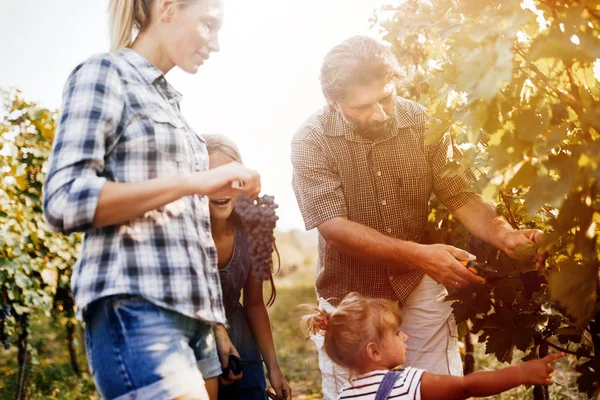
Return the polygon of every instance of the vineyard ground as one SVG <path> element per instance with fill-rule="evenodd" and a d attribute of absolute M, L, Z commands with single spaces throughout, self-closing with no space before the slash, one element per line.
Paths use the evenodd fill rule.
<path fill-rule="evenodd" d="M 289 380 L 294 391 L 294 399 L 303 400 L 322 399 L 320 385 L 321 381 L 315 347 L 312 341 L 305 339 L 299 329 L 298 314 L 295 309 L 298 304 L 315 304 L 314 281 L 314 268 L 307 264 L 293 268 L 285 265 L 276 280 L 278 291 L 276 304 L 269 310 L 274 334 L 282 369 Z M 33 332 L 31 340 L 38 353 L 40 364 L 32 366 L 29 375 L 29 399 L 48 399 L 67 400 L 76 399 L 101 400 L 95 390 L 92 380 L 86 372 L 80 378 L 74 374 L 70 364 L 65 341 L 65 330 L 49 318 L 44 317 L 39 320 L 34 318 Z M 2 350 L 0 361 L 0 400 L 13 400 L 15 395 L 18 371 L 16 349 L 14 345 L 9 351 Z M 555 374 L 555 380 L 561 384 L 553 386 L 551 399 L 580 399 L 578 395 L 573 394 L 575 378 L 572 373 L 566 372 L 572 360 L 564 359 Z M 475 351 L 477 369 L 490 370 L 501 366 L 493 357 L 485 355 L 484 345 L 476 344 Z M 511 391 L 488 399 L 503 400 L 532 399 L 531 388 L 520 387 Z M 86 363 L 80 342 L 78 345 L 80 365 L 86 370 Z"/>

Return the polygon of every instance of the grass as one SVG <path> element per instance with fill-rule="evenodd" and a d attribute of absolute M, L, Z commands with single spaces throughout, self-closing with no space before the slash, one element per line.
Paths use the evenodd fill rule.
<path fill-rule="evenodd" d="M 315 347 L 311 341 L 306 341 L 299 329 L 298 321 L 294 314 L 294 308 L 301 303 L 315 304 L 315 292 L 309 277 L 311 272 L 299 272 L 292 274 L 282 275 L 277 282 L 278 290 L 276 304 L 269 309 L 273 328 L 273 332 L 280 360 L 281 367 L 292 387 L 295 399 L 321 399 L 321 381 Z M 39 365 L 31 365 L 28 376 L 28 399 L 45 399 L 67 400 L 78 399 L 99 400 L 100 398 L 94 387 L 93 379 L 86 373 L 79 377 L 75 375 L 71 366 L 66 345 L 65 329 L 45 316 L 40 319 L 36 318 L 32 328 L 31 343 L 38 352 Z M 3 350 L 0 359 L 0 400 L 14 400 L 17 388 L 18 370 L 16 345 L 9 350 Z M 80 356 L 79 361 L 82 368 L 87 369 L 82 343 L 77 343 Z"/>
<path fill-rule="evenodd" d="M 70 363 L 66 342 L 65 329 L 47 317 L 43 317 L 34 321 L 32 327 L 31 344 L 37 351 L 37 357 L 39 364 L 31 365 L 27 377 L 27 399 L 58 399 L 63 400 L 80 399 L 99 400 L 100 396 L 96 393 L 92 379 L 86 373 L 79 377 L 74 373 Z M 14 400 L 16 393 L 19 368 L 17 361 L 17 353 L 16 346 L 12 345 L 10 350 L 4 352 L 3 356 L 0 360 L 0 400 Z M 80 342 L 75 344 L 79 350 L 79 363 L 84 368 L 86 364 Z"/>

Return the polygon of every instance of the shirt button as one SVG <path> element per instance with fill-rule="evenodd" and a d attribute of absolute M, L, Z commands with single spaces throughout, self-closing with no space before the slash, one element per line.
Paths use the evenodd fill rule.
<path fill-rule="evenodd" d="M 386 231 L 387 233 L 391 233 L 392 231 L 392 229 L 391 228 L 387 228 Z"/>
<path fill-rule="evenodd" d="M 387 203 L 384 199 L 381 203 L 381 204 L 385 206 Z"/>
<path fill-rule="evenodd" d="M 377 176 L 381 176 L 382 175 L 381 171 L 377 171 L 376 175 L 377 173 Z"/>
<path fill-rule="evenodd" d="M 393 281 L 394 277 L 393 279 L 393 276 L 389 276 L 389 280 L 392 281 Z"/>

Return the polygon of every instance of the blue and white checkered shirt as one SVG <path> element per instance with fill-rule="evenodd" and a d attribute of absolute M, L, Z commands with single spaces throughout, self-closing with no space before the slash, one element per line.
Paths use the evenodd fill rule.
<path fill-rule="evenodd" d="M 155 178 L 189 174 L 208 169 L 208 157 L 204 140 L 191 129 L 182 116 L 179 107 L 181 96 L 166 81 L 162 73 L 134 50 L 126 49 L 116 54 L 102 54 L 94 56 L 78 66 L 70 75 L 65 86 L 62 106 L 44 191 L 44 211 L 47 222 L 54 230 L 66 233 L 84 231 L 85 235 L 81 254 L 72 274 L 72 286 L 78 307 L 77 316 L 81 318 L 83 309 L 94 300 L 116 294 L 140 295 L 153 303 L 193 318 L 214 322 L 226 323 L 219 279 L 216 250 L 211 234 L 207 196 L 188 196 L 122 224 L 98 228 L 92 226 L 100 192 L 105 182 L 143 182 Z"/>

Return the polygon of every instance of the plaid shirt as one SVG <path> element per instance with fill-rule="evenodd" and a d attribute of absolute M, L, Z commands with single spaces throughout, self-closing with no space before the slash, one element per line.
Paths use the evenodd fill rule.
<path fill-rule="evenodd" d="M 403 240 L 419 242 L 426 226 L 428 214 L 428 202 L 433 191 L 450 210 L 456 210 L 469 201 L 474 195 L 471 189 L 474 177 L 470 171 L 454 177 L 444 177 L 442 171 L 455 150 L 448 134 L 444 135 L 440 142 L 431 146 L 425 145 L 424 138 L 426 117 L 423 106 L 397 96 L 390 128 L 386 134 L 374 140 L 366 139 L 354 133 L 338 112 L 327 106 L 309 118 L 295 135 L 292 142 L 293 186 L 306 229 L 310 230 L 331 219 L 341 217 L 369 227 L 383 234 Z M 316 285 L 318 297 L 340 299 L 353 290 L 366 296 L 404 301 L 418 284 L 423 275 L 419 269 L 404 269 L 391 265 L 384 265 L 361 260 L 333 249 L 319 235 L 319 256 Z"/>
<path fill-rule="evenodd" d="M 208 169 L 208 157 L 204 140 L 191 129 L 182 116 L 179 107 L 181 96 L 166 81 L 162 73 L 139 54 L 129 48 L 115 54 L 101 54 L 92 57 L 77 67 L 68 78 L 63 95 L 63 102 L 44 192 L 44 210 L 47 221 L 54 230 L 66 233 L 84 230 L 85 236 L 81 253 L 73 271 L 72 284 L 80 318 L 85 307 L 96 299 L 117 294 L 139 295 L 156 304 L 190 317 L 224 324 L 225 318 L 220 287 L 215 246 L 211 234 L 207 196 L 188 196 L 121 224 L 99 228 L 92 227 L 100 192 L 105 182 L 143 182 L 155 178 L 189 174 Z"/>

